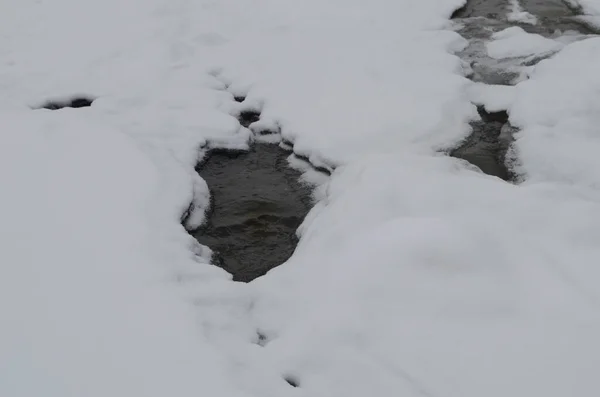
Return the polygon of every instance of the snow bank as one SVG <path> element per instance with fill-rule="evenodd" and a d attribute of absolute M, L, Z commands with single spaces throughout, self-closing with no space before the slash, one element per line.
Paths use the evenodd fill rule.
<path fill-rule="evenodd" d="M 600 272 L 597 265 L 600 252 L 597 246 L 599 203 L 571 197 L 555 187 L 517 187 L 460 167 L 452 158 L 392 155 L 372 157 L 337 170 L 327 190 L 327 197 L 312 212 L 303 226 L 303 237 L 295 256 L 287 263 L 253 284 L 261 295 L 253 311 L 257 323 L 269 338 L 261 365 L 282 368 L 297 378 L 305 395 L 361 396 L 367 392 L 378 397 L 388 395 L 391 389 L 408 396 L 434 395 L 469 396 L 543 395 L 557 397 L 598 391 L 595 373 L 600 358 L 598 305 L 600 297 L 595 286 Z"/>
<path fill-rule="evenodd" d="M 492 35 L 493 40 L 486 45 L 488 55 L 493 58 L 498 59 L 516 57 L 524 57 L 534 55 L 546 54 L 558 51 L 563 47 L 563 44 L 554 40 L 546 38 L 540 35 L 527 33 L 521 27 L 510 27 Z"/>
<path fill-rule="evenodd" d="M 600 149 L 600 143 L 597 126 L 600 121 L 599 95 L 600 81 L 596 67 L 600 61 L 600 39 L 593 38 L 572 44 L 552 58 L 541 62 L 537 65 L 530 79 L 518 85 L 516 100 L 510 110 L 510 122 L 523 129 L 517 138 L 516 146 L 523 165 L 522 171 L 526 173 L 531 182 L 548 182 L 572 185 L 579 188 L 590 188 L 596 191 L 600 186 L 600 165 L 597 154 Z"/>
<path fill-rule="evenodd" d="M 456 73 L 461 69 L 460 61 L 450 53 L 464 48 L 466 42 L 457 33 L 446 31 L 430 31 L 431 27 L 442 27 L 453 9 L 461 1 L 438 1 L 414 3 L 379 0 L 371 3 L 332 1 L 323 7 L 322 2 L 310 1 L 303 5 L 289 4 L 295 22 L 286 25 L 282 20 L 275 31 L 269 28 L 269 22 L 259 18 L 241 35 L 215 49 L 215 59 L 220 67 L 222 77 L 233 83 L 231 89 L 249 92 L 246 99 L 263 103 L 261 118 L 280 125 L 283 138 L 294 143 L 294 150 L 301 155 L 309 154 L 313 163 L 342 164 L 370 152 L 393 151 L 417 144 L 427 151 L 464 137 L 466 122 L 473 114 L 473 108 L 468 102 L 455 100 L 468 82 Z"/>
<path fill-rule="evenodd" d="M 211 252 L 200 246 L 180 226 L 180 218 L 193 201 L 190 227 L 202 220 L 209 189 L 192 169 L 202 154 L 200 148 L 211 139 L 240 139 L 240 124 L 226 111 L 233 98 L 217 79 L 192 67 L 194 57 L 180 41 L 184 13 L 179 2 L 148 1 L 116 2 L 80 2 L 63 0 L 51 2 L 22 1 L 18 6 L 3 7 L 0 19 L 0 156 L 3 190 L 0 200 L 0 311 L 3 316 L 0 339 L 0 395 L 8 397 L 137 395 L 150 396 L 213 394 L 240 395 L 231 385 L 229 362 L 208 338 L 213 330 L 236 321 L 236 314 L 222 315 L 247 303 L 240 289 L 222 287 L 231 278 L 224 271 L 206 264 Z M 29 109 L 51 98 L 70 96 L 84 94 L 97 98 L 91 107 L 53 111 Z M 213 295 L 219 290 L 220 301 L 202 301 L 204 294 Z M 248 336 L 246 328 L 238 327 L 237 332 Z"/>
<path fill-rule="evenodd" d="M 0 210 L 2 240 L 0 290 L 0 311 L 3 317 L 0 333 L 0 389 L 3 396 L 91 396 L 124 395 L 163 396 L 169 395 L 192 396 L 198 389 L 238 393 L 228 386 L 219 355 L 195 330 L 192 312 L 180 303 L 175 290 L 167 287 L 163 268 L 153 255 L 152 245 L 157 243 L 148 214 L 148 200 L 159 187 L 159 175 L 155 167 L 131 139 L 119 132 L 103 126 L 93 118 L 80 118 L 74 115 L 23 110 L 1 111 L 0 122 L 0 157 L 3 192 Z"/>

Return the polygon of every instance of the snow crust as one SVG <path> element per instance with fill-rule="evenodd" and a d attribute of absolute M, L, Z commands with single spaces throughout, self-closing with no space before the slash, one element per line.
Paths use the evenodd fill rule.
<path fill-rule="evenodd" d="M 253 3 L 173 0 L 77 2 L 72 0 L 24 1 L 1 8 L 0 19 L 0 236 L 0 395 L 9 397 L 180 396 L 420 396 L 476 397 L 598 395 L 597 369 L 600 365 L 599 269 L 600 208 L 596 155 L 598 38 L 572 44 L 534 68 L 531 79 L 512 88 L 482 88 L 465 80 L 460 60 L 453 54 L 467 45 L 455 32 L 445 31 L 447 19 L 462 0 L 400 1 L 326 1 L 260 0 Z M 302 238 L 295 254 L 288 262 L 249 284 L 233 283 L 226 272 L 209 264 L 210 248 L 201 246 L 184 231 L 202 224 L 210 190 L 193 168 L 210 147 L 246 148 L 259 128 L 281 129 L 281 136 L 315 165 L 336 168 L 329 179 L 308 169 L 303 179 L 315 186 L 316 203 L 298 231 Z M 466 136 L 478 101 L 491 108 L 509 106 L 510 121 L 521 129 L 515 144 L 525 182 L 517 186 L 483 174 L 465 163 L 442 154 Z M 68 97 L 81 93 L 97 98 L 89 109 L 30 110 L 52 97 Z M 262 110 L 261 122 L 247 130 L 234 118 L 248 108 Z M 244 103 L 236 103 L 233 95 L 247 95 Z"/>

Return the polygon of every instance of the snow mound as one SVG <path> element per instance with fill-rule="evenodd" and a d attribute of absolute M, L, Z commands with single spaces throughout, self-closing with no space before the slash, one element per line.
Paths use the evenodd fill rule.
<path fill-rule="evenodd" d="M 554 40 L 546 38 L 540 35 L 528 33 L 519 27 L 510 27 L 492 35 L 492 41 L 486 44 L 487 52 L 490 57 L 497 59 L 520 57 L 525 57 L 533 55 L 549 54 L 560 50 L 563 46 L 563 44 Z"/>
<path fill-rule="evenodd" d="M 600 204 L 562 194 L 560 189 L 518 187 L 466 169 L 447 157 L 391 155 L 366 158 L 336 170 L 328 187 L 326 198 L 314 208 L 303 225 L 303 236 L 296 254 L 287 263 L 252 283 L 259 296 L 252 314 L 262 330 L 269 336 L 262 365 L 282 368 L 296 375 L 306 395 L 362 396 L 366 393 L 384 397 L 391 388 L 408 396 L 441 395 L 456 397 L 482 395 L 500 397 L 516 393 L 556 397 L 598 390 L 595 373 L 600 361 L 600 348 L 596 336 L 600 329 L 597 259 L 600 254 L 596 241 L 600 219 Z M 305 293 L 310 282 L 310 294 Z"/>
<path fill-rule="evenodd" d="M 529 80 L 518 85 L 516 99 L 510 110 L 510 122 L 523 129 L 517 138 L 516 147 L 531 182 L 551 182 L 571 185 L 582 188 L 591 188 L 595 190 L 600 189 L 600 164 L 597 154 L 600 150 L 600 136 L 597 131 L 600 120 L 600 78 L 597 72 L 597 66 L 600 61 L 600 38 L 593 38 L 567 46 L 553 58 L 539 62 Z"/>
<path fill-rule="evenodd" d="M 469 97 L 472 102 L 478 105 L 483 105 L 486 111 L 491 112 L 496 112 L 508 109 L 515 99 L 516 91 L 515 86 L 495 85 L 491 85 L 480 83 L 473 83 L 468 90 Z"/>

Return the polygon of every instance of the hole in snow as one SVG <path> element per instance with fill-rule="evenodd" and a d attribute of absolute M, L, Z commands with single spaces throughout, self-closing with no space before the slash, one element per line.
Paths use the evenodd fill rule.
<path fill-rule="evenodd" d="M 487 112 L 484 106 L 477 106 L 477 110 L 481 118 L 485 122 L 498 122 L 503 124 L 508 122 L 509 117 L 507 111 L 504 110 L 495 112 Z"/>
<path fill-rule="evenodd" d="M 295 387 L 299 387 L 299 382 L 297 378 L 293 376 L 289 375 L 288 375 L 284 377 L 284 380 L 291 386 L 297 388 Z"/>
<path fill-rule="evenodd" d="M 213 263 L 231 273 L 236 281 L 248 282 L 264 274 L 287 260 L 293 253 L 298 241 L 296 231 L 312 205 L 310 188 L 299 181 L 301 173 L 290 167 L 287 160 L 288 152 L 274 144 L 255 143 L 248 152 L 211 151 L 206 160 L 198 169 L 200 176 L 205 179 L 211 192 L 212 207 L 207 219 L 207 223 L 192 235 L 201 243 L 213 249 Z"/>
<path fill-rule="evenodd" d="M 268 340 L 267 336 L 259 331 L 257 331 L 257 339 L 256 344 L 258 344 L 260 346 L 264 346 L 267 344 Z"/>
<path fill-rule="evenodd" d="M 57 110 L 68 107 L 71 108 L 78 108 L 87 107 L 91 106 L 95 99 L 95 98 L 80 96 L 82 97 L 75 97 L 67 99 L 61 100 L 50 100 L 41 105 L 39 108 L 47 109 L 52 110 Z"/>
<path fill-rule="evenodd" d="M 241 125 L 245 127 L 249 127 L 249 125 L 259 120 L 260 118 L 260 112 L 259 112 L 255 110 L 245 110 L 240 113 L 238 119 Z"/>
<path fill-rule="evenodd" d="M 201 243 L 211 248 L 213 252 L 212 263 L 231 273 L 235 281 L 249 282 L 286 261 L 293 253 L 298 241 L 296 231 L 312 205 L 311 192 L 309 186 L 300 182 L 301 172 L 289 166 L 288 161 L 289 153 L 279 145 L 260 143 L 254 143 L 249 151 L 211 150 L 205 159 L 197 168 L 200 175 L 207 183 L 211 193 L 211 210 L 207 217 L 207 223 L 191 234 Z M 260 118 L 260 113 L 256 111 L 243 111 L 239 117 L 240 124 L 247 126 Z M 262 343 L 260 333 L 258 343 Z"/>
<path fill-rule="evenodd" d="M 515 130 L 509 123 L 504 123 L 496 121 L 475 121 L 471 123 L 472 132 L 458 147 L 450 151 L 450 156 L 465 160 L 481 169 L 482 172 L 509 181 L 514 179 L 514 175 L 508 168 L 506 164 L 506 154 L 513 139 L 513 135 Z"/>
<path fill-rule="evenodd" d="M 245 101 L 246 97 L 244 96 L 234 96 L 234 100 L 237 102 L 241 102 L 240 103 Z"/>

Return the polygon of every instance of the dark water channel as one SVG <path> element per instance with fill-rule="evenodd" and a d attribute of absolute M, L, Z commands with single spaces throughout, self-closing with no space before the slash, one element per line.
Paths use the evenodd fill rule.
<path fill-rule="evenodd" d="M 213 250 L 213 264 L 221 267 L 233 275 L 234 280 L 246 282 L 253 280 L 286 261 L 292 255 L 297 243 L 296 230 L 311 207 L 311 189 L 299 181 L 300 173 L 289 166 L 287 160 L 290 154 L 275 144 L 254 143 L 249 152 L 212 151 L 204 163 L 198 167 L 198 171 L 208 184 L 211 194 L 212 205 L 207 224 L 193 234 L 196 239 Z M 245 118 L 257 119 L 257 115 L 251 116 L 246 113 Z"/>
<path fill-rule="evenodd" d="M 561 0 L 519 0 L 520 8 L 536 17 L 536 24 L 510 21 L 508 15 L 512 9 L 512 2 L 508 0 L 469 0 L 464 7 L 454 12 L 452 18 L 458 25 L 457 32 L 469 41 L 469 46 L 458 55 L 469 64 L 472 72 L 469 78 L 474 81 L 486 84 L 507 85 L 515 85 L 519 76 L 519 68 L 528 65 L 533 65 L 551 54 L 535 59 L 514 59 L 498 60 L 487 57 L 486 42 L 490 41 L 493 34 L 512 26 L 518 26 L 529 33 L 534 33 L 551 38 L 557 37 L 567 32 L 582 34 L 590 34 L 597 33 L 577 18 L 579 11 Z M 451 156 L 465 160 L 478 167 L 485 173 L 510 181 L 515 178 L 506 162 L 506 155 L 515 130 L 510 124 L 506 112 L 488 114 L 481 106 L 477 108 L 482 119 L 471 123 L 472 134 L 457 147 L 450 151 Z"/>

